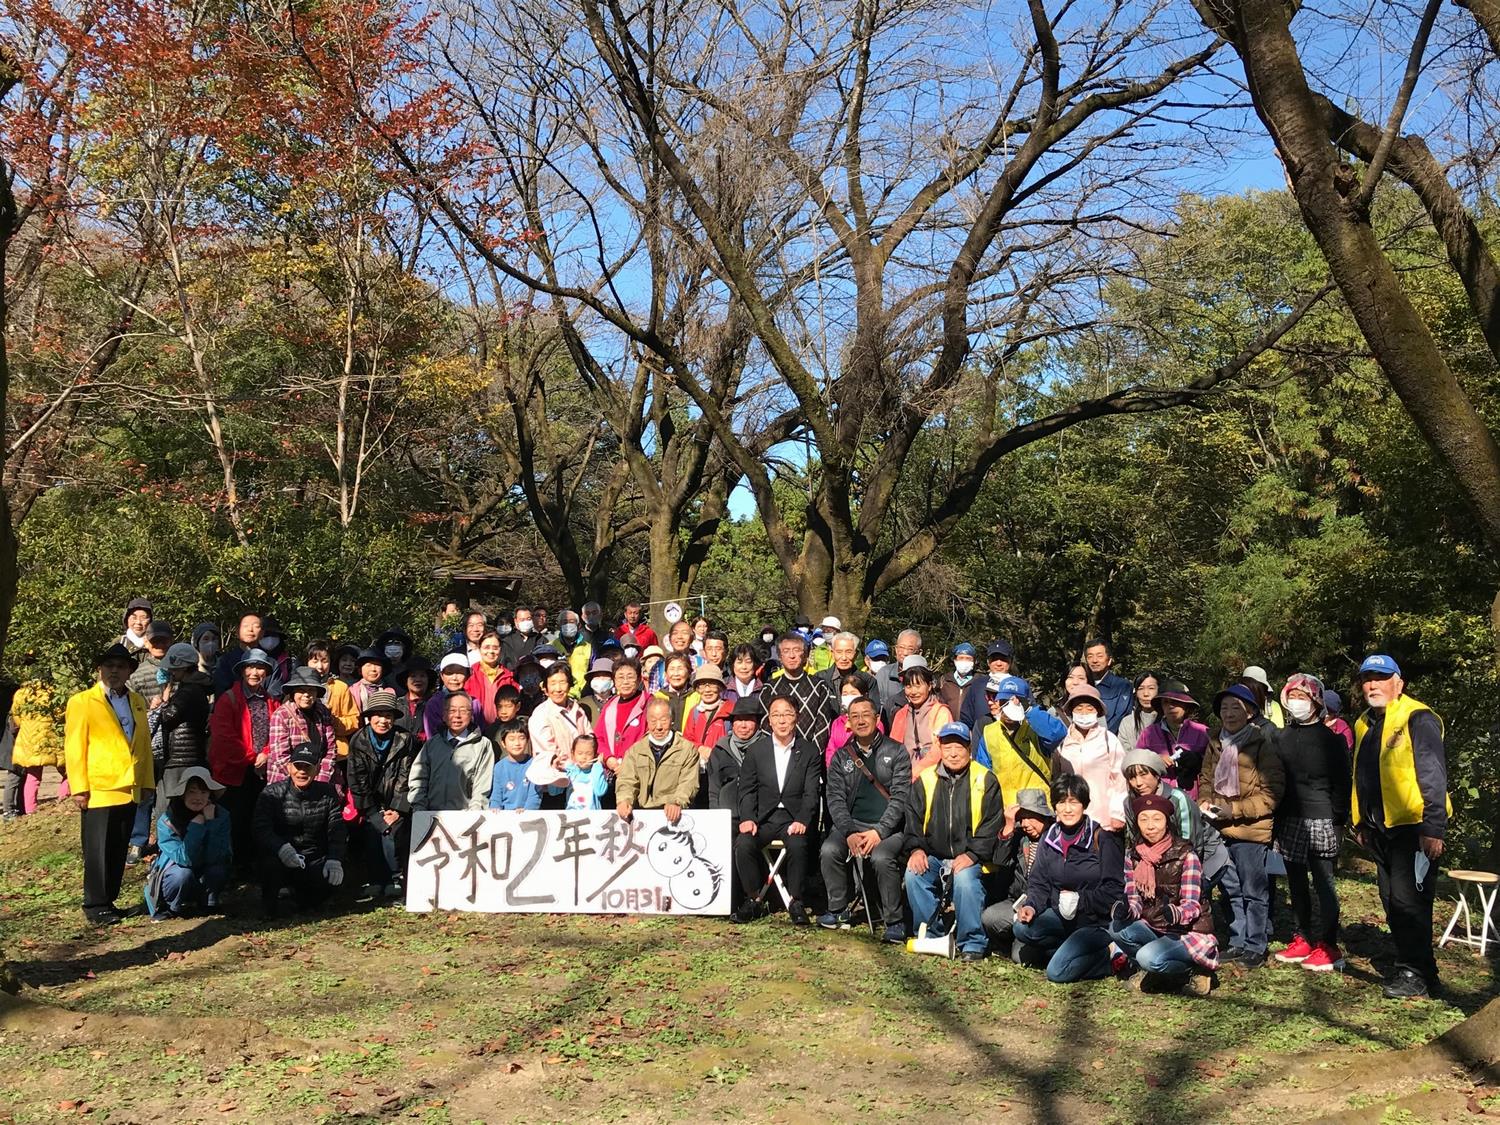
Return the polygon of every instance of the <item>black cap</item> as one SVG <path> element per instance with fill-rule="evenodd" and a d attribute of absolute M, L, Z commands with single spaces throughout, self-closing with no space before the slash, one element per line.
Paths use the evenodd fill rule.
<path fill-rule="evenodd" d="M 987 659 L 1002 658 L 1010 661 L 1014 655 L 1013 647 L 1009 641 L 1002 639 L 996 639 L 989 644 L 986 651 Z"/>
<path fill-rule="evenodd" d="M 172 626 L 164 621 L 154 621 L 149 625 L 145 634 L 146 639 L 170 639 L 175 635 Z"/>
<path fill-rule="evenodd" d="M 93 665 L 96 669 L 109 662 L 118 661 L 133 665 L 136 663 L 135 659 L 122 643 L 117 642 L 95 656 Z"/>
<path fill-rule="evenodd" d="M 738 719 L 753 719 L 758 722 L 763 718 L 764 710 L 758 697 L 753 695 L 748 695 L 737 698 L 730 715 L 731 722 Z"/>
<path fill-rule="evenodd" d="M 323 757 L 322 751 L 311 742 L 303 741 L 292 747 L 289 756 L 289 761 L 294 764 L 306 765 L 315 767 L 321 764 Z"/>

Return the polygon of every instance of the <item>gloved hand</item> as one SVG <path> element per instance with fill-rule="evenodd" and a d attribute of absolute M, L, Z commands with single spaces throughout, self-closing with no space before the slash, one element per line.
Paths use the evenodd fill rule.
<path fill-rule="evenodd" d="M 324 872 L 327 883 L 332 887 L 338 887 L 343 883 L 344 871 L 341 861 L 327 860 L 325 863 Z"/>
<path fill-rule="evenodd" d="M 1077 912 L 1079 903 L 1079 896 L 1077 892 L 1069 890 L 1059 891 L 1058 902 L 1058 910 L 1063 919 L 1070 920 L 1074 918 Z"/>
<path fill-rule="evenodd" d="M 304 869 L 306 865 L 305 859 L 289 842 L 282 845 L 277 854 L 280 861 L 285 867 L 292 869 Z"/>

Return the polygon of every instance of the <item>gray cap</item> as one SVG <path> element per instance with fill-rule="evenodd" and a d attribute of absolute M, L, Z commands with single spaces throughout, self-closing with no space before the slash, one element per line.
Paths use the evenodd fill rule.
<path fill-rule="evenodd" d="M 1017 816 L 1024 813 L 1034 815 L 1046 820 L 1054 820 L 1054 814 L 1049 806 L 1046 792 L 1036 788 L 1019 790 L 1016 795 Z"/>
<path fill-rule="evenodd" d="M 196 669 L 199 665 L 199 655 L 196 649 L 190 644 L 178 642 L 170 646 L 162 661 L 162 666 L 169 671 L 180 669 Z"/>
<path fill-rule="evenodd" d="M 1165 773 L 1166 764 L 1162 757 L 1153 750 L 1138 747 L 1133 749 L 1126 754 L 1122 766 L 1122 772 L 1128 772 L 1133 766 L 1144 766 L 1160 777 Z"/>

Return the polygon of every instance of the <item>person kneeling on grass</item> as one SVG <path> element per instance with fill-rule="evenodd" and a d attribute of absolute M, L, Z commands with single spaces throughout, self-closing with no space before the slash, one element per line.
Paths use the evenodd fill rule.
<path fill-rule="evenodd" d="M 289 777 L 266 786 L 256 801 L 253 827 L 264 912 L 269 916 L 276 916 L 281 888 L 289 886 L 300 909 L 312 909 L 322 904 L 343 881 L 347 831 L 343 815 L 343 801 L 331 783 L 316 780 L 315 774 L 323 758 L 322 749 L 304 741 L 292 748 L 288 763 Z"/>
<path fill-rule="evenodd" d="M 988 938 L 981 921 L 986 895 L 983 878 L 998 846 L 1005 815 L 1001 791 L 992 773 L 970 759 L 971 730 L 964 724 L 953 722 L 942 726 L 935 735 L 940 760 L 920 772 L 911 787 L 905 839 L 912 846 L 905 876 L 905 889 L 914 927 L 926 923 L 930 933 L 937 928 L 941 906 L 940 883 L 948 877 L 955 911 L 955 941 L 963 961 L 981 961 L 988 951 Z"/>
<path fill-rule="evenodd" d="M 1211 973 L 1218 967 L 1217 946 L 1211 914 L 1203 898 L 1202 865 L 1189 843 L 1178 836 L 1176 811 L 1170 798 L 1154 793 L 1132 798 L 1129 808 L 1135 842 L 1125 855 L 1125 902 L 1117 905 L 1109 933 L 1119 950 L 1118 969 L 1127 972 L 1130 958 L 1144 972 L 1130 978 L 1134 987 L 1143 990 L 1153 985 L 1185 986 L 1194 994 L 1207 996 L 1212 986 Z"/>
<path fill-rule="evenodd" d="M 1026 946 L 1020 958 L 1024 964 L 1044 960 L 1049 981 L 1060 984 L 1107 977 L 1111 972 L 1110 937 L 1107 927 L 1115 904 L 1123 897 L 1123 853 L 1120 834 L 1108 832 L 1085 814 L 1091 798 L 1089 784 L 1081 775 L 1065 773 L 1054 779 L 1050 794 L 1056 817 L 1039 844 L 1028 881 L 1025 904 L 1017 909 L 1013 937 Z"/>
<path fill-rule="evenodd" d="M 204 910 L 212 911 L 218 909 L 218 895 L 228 879 L 232 854 L 229 815 L 217 807 L 213 798 L 225 792 L 205 767 L 195 766 L 184 769 L 164 795 L 168 800 L 166 810 L 157 821 L 157 841 L 159 850 L 144 886 L 145 903 L 153 921 L 162 921 Z"/>

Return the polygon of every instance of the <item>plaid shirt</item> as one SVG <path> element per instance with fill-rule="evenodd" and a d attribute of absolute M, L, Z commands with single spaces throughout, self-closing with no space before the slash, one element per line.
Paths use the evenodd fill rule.
<path fill-rule="evenodd" d="M 1190 925 L 1200 917 L 1203 907 L 1201 899 L 1202 877 L 1201 861 L 1194 851 L 1184 851 L 1181 866 L 1179 902 L 1166 905 L 1173 922 L 1185 926 Z M 1177 936 L 1195 962 L 1210 972 L 1218 968 L 1217 940 L 1214 934 L 1190 931 Z M 1134 876 L 1134 857 L 1132 848 L 1125 856 L 1125 894 L 1131 919 L 1142 919 L 1142 901 L 1137 891 Z"/>
<path fill-rule="evenodd" d="M 317 781 L 334 782 L 342 795 L 343 789 L 342 778 L 334 779 L 334 772 L 337 756 L 332 713 L 320 701 L 313 709 L 313 721 L 311 730 L 298 707 L 289 705 L 278 708 L 271 718 L 267 753 L 266 776 L 268 783 L 286 779 L 289 775 L 288 768 L 291 749 L 304 740 L 321 746 L 324 752 L 317 774 Z"/>

